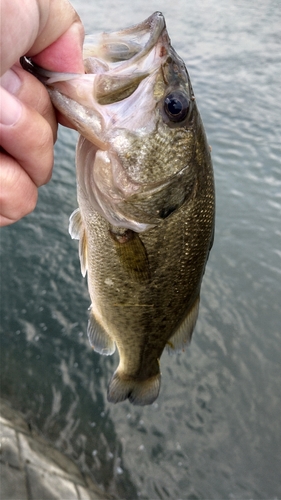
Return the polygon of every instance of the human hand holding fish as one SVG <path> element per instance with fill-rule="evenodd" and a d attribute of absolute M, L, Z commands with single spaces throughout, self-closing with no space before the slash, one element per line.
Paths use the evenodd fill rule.
<path fill-rule="evenodd" d="M 68 71 L 83 72 L 82 46 L 84 34 L 84 30 L 78 15 L 67 0 L 1 0 L 1 79 L 0 95 L 1 111 L 0 130 L 1 140 L 0 159 L 1 163 L 0 174 L 0 225 L 4 226 L 15 222 L 33 210 L 36 204 L 38 187 L 50 180 L 53 164 L 53 145 L 56 139 L 58 119 L 46 89 L 35 77 L 23 70 L 18 61 L 21 56 L 26 55 L 30 56 L 39 64 L 53 71 Z M 63 125 L 72 126 L 63 118 Z"/>

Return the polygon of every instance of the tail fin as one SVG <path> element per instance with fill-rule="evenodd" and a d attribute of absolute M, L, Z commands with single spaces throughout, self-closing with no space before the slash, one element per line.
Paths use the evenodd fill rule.
<path fill-rule="evenodd" d="M 127 397 L 132 404 L 142 406 L 152 404 L 158 396 L 160 389 L 161 376 L 160 372 L 156 375 L 145 380 L 138 380 L 131 378 L 125 376 L 117 369 L 112 378 L 108 388 L 107 398 L 109 402 L 116 403 L 121 402 L 127 399 Z"/>

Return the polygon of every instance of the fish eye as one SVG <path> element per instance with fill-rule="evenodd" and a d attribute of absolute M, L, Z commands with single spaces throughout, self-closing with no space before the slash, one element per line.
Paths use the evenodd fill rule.
<path fill-rule="evenodd" d="M 186 95 L 183 92 L 177 91 L 171 93 L 167 95 L 164 101 L 164 109 L 166 114 L 172 122 L 180 122 L 184 120 L 187 116 L 190 106 L 190 102 Z"/>

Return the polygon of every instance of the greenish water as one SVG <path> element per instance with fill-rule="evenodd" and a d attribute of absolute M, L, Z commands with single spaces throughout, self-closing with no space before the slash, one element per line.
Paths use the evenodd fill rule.
<path fill-rule="evenodd" d="M 86 281 L 81 277 L 76 243 L 68 236 L 68 217 L 76 207 L 75 169 L 74 164 L 76 133 L 61 128 L 56 148 L 55 170 L 51 183 L 41 189 L 38 206 L 34 213 L 13 226 L 1 229 L 1 394 L 26 414 L 30 422 L 62 450 L 69 454 L 107 490 L 129 500 L 195 499 L 281 499 L 281 341 L 281 156 L 280 135 L 281 41 L 280 37 L 281 9 L 279 1 L 255 2 L 170 0 L 162 4 L 156 1 L 135 1 L 133 9 L 125 2 L 97 1 L 89 5 L 85 0 L 72 2 L 81 15 L 88 33 L 120 28 L 142 20 L 156 10 L 163 10 L 173 44 L 187 65 L 212 150 L 217 192 L 217 214 L 215 242 L 203 281 L 200 315 L 189 350 L 179 356 L 162 356 L 162 387 L 158 401 L 149 407 L 137 408 L 126 402 L 115 406 L 106 402 L 106 387 L 117 364 L 117 356 L 105 358 L 91 351 L 86 335 L 88 296 Z"/>

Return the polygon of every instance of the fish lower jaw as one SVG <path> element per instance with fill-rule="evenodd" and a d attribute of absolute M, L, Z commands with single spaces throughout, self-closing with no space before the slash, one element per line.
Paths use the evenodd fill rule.
<path fill-rule="evenodd" d="M 127 399 L 134 405 L 144 406 L 152 404 L 157 399 L 160 390 L 161 378 L 160 372 L 154 376 L 144 380 L 139 380 L 135 378 L 125 375 L 121 370 L 117 369 L 110 382 L 108 389 L 107 398 L 109 402 L 116 403 L 121 402 Z"/>

